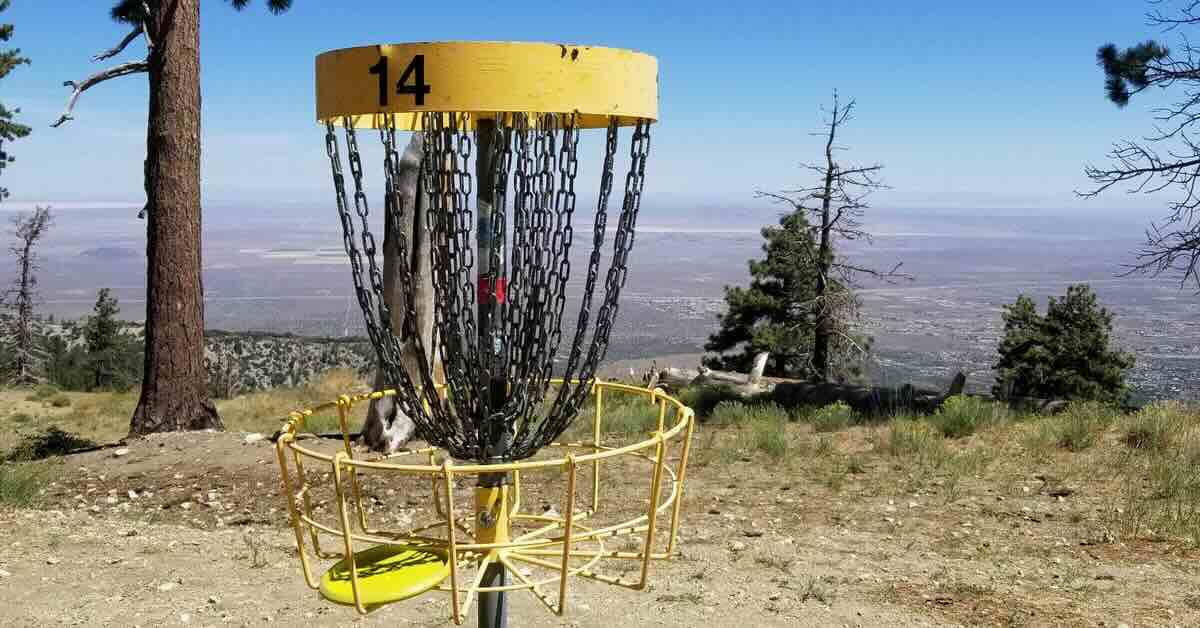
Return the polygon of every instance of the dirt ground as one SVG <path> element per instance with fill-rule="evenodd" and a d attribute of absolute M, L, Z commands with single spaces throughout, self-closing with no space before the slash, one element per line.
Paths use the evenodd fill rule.
<path fill-rule="evenodd" d="M 1043 460 L 1016 460 L 1011 434 L 975 435 L 964 445 L 993 453 L 992 461 L 962 478 L 916 475 L 912 467 L 872 450 L 872 427 L 853 427 L 826 437 L 835 454 L 798 447 L 783 461 L 752 454 L 730 456 L 722 429 L 700 428 L 685 498 L 679 558 L 653 564 L 651 586 L 642 593 L 581 579 L 572 581 L 567 617 L 552 616 L 528 593 L 511 596 L 513 626 L 961 626 L 1200 626 L 1200 564 L 1191 546 L 1164 541 L 1106 539 L 1103 519 L 1115 502 L 1102 477 L 1108 459 L 1096 453 L 1087 463 L 1064 452 Z M 247 442 L 242 433 L 190 433 L 155 436 L 55 461 L 41 502 L 34 508 L 0 508 L 0 624 L 11 626 L 315 625 L 450 625 L 447 594 L 434 593 L 382 608 L 365 617 L 326 602 L 303 584 L 271 442 Z M 422 487 L 368 485 L 374 512 L 420 520 L 430 505 Z M 604 500 L 632 510 L 645 496 L 644 474 L 615 469 Z M 526 504 L 544 500 L 531 488 Z M 816 439 L 809 430 L 793 437 Z"/>

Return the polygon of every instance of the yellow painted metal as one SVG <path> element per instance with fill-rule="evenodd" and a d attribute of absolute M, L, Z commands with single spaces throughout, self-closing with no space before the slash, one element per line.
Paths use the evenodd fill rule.
<path fill-rule="evenodd" d="M 365 608 L 398 601 L 424 593 L 434 588 L 448 577 L 450 569 L 446 556 L 426 549 L 400 546 L 379 545 L 354 554 L 352 561 L 341 560 L 326 572 L 320 581 L 320 592 L 326 599 L 341 604 L 352 605 L 359 599 Z M 357 578 L 357 596 L 352 577 L 351 565 Z"/>
<path fill-rule="evenodd" d="M 422 112 L 468 113 L 467 120 L 495 118 L 497 113 L 576 113 L 580 128 L 604 128 L 614 118 L 622 125 L 632 125 L 640 119 L 656 120 L 658 115 L 658 65 L 655 57 L 635 51 L 594 46 L 517 42 L 426 42 L 356 47 L 325 52 L 316 58 L 316 87 L 317 119 L 339 123 L 347 116 L 356 127 L 375 128 L 382 122 L 381 115 L 393 115 L 399 130 L 419 130 Z"/>
<path fill-rule="evenodd" d="M 509 494 L 509 485 L 503 485 L 492 487 L 478 486 L 475 491 L 475 538 L 478 543 L 503 545 L 508 543 L 510 539 Z"/>
<path fill-rule="evenodd" d="M 350 428 L 346 419 L 355 404 L 397 394 L 392 390 L 340 397 L 335 402 L 292 413 L 284 424 L 276 444 L 282 479 L 305 582 L 327 597 L 365 613 L 380 604 L 414 595 L 423 587 L 451 594 L 451 620 L 461 625 L 479 592 L 527 590 L 553 613 L 566 613 L 567 578 L 580 577 L 637 590 L 646 587 L 650 561 L 670 558 L 675 550 L 688 456 L 695 423 L 693 411 L 663 391 L 597 380 L 591 388 L 596 400 L 596 411 L 587 442 L 551 444 L 567 451 L 563 457 L 492 465 L 457 465 L 437 448 L 414 449 L 366 459 L 358 458 L 347 444 Z M 357 475 L 362 472 L 431 483 L 436 519 L 404 530 L 370 528 Z M 617 523 L 596 525 L 592 520 L 601 517 L 600 466 L 619 457 L 649 465 L 650 493 L 642 514 Z M 604 444 L 604 397 L 613 393 L 638 395 L 659 407 L 660 428 L 646 440 L 616 447 Z M 562 513 L 530 514 L 518 512 L 521 487 L 532 474 L 555 474 L 563 475 Z M 304 426 L 309 416 L 336 409 L 344 436 L 333 453 L 318 452 Z M 454 485 L 492 472 L 511 472 L 513 485 L 477 490 L 473 501 L 475 524 L 464 523 L 467 512 L 455 504 Z M 330 522 L 314 505 L 319 474 L 304 472 L 304 460 L 328 466 L 336 497 L 336 520 Z M 515 574 L 516 581 L 503 586 L 483 587 L 482 574 L 488 564 L 499 562 Z M 586 464 L 593 470 L 592 496 L 581 499 L 591 508 L 576 508 L 578 470 Z M 609 560 L 640 562 L 631 579 L 598 571 L 599 564 Z M 313 579 L 307 537 L 317 559 L 338 558 L 337 564 L 319 581 Z M 640 551 L 617 551 L 604 548 L 607 538 L 639 537 Z M 401 555 L 400 547 L 440 557 L 444 571 L 436 579 L 434 559 L 427 563 Z M 332 535 L 340 541 L 341 553 L 323 552 L 318 541 L 321 535 Z M 661 515 L 671 519 L 665 551 L 658 549 Z M 628 465 L 606 475 L 627 483 L 632 479 Z M 673 443 L 682 445 L 677 466 L 667 463 Z M 399 459 L 412 456 L 426 459 L 428 464 L 400 464 Z M 516 569 L 516 562 L 548 574 L 538 575 Z M 487 513 L 493 526 L 480 526 L 479 513 Z M 557 600 L 541 588 L 551 586 L 557 589 Z M 513 535 L 509 526 L 521 525 L 523 532 Z M 545 498 L 547 487 L 539 483 L 537 493 Z"/>

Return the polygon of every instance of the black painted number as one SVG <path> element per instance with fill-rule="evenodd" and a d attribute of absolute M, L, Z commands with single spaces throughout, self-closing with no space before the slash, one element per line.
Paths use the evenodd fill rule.
<path fill-rule="evenodd" d="M 382 107 L 386 107 L 388 103 L 388 57 L 381 56 L 376 64 L 369 68 L 369 73 L 375 75 L 379 76 L 378 84 L 379 104 Z"/>
<path fill-rule="evenodd" d="M 396 85 L 396 94 L 414 94 L 415 104 L 419 106 L 424 104 L 424 96 L 431 92 L 431 87 L 424 82 L 424 55 L 416 55 L 404 71 Z M 407 85 L 411 76 L 413 80 L 413 85 Z"/>
<path fill-rule="evenodd" d="M 395 88 L 396 94 L 410 94 L 414 96 L 415 105 L 419 106 L 424 105 L 424 95 L 431 93 L 431 86 L 425 83 L 424 76 L 424 55 L 415 55 L 402 74 Z M 369 73 L 378 77 L 379 106 L 384 107 L 388 106 L 389 86 L 389 79 L 388 58 L 382 55 L 376 64 L 369 68 Z"/>

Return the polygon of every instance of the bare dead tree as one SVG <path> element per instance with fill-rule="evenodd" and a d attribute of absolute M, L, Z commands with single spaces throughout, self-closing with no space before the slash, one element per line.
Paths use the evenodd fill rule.
<path fill-rule="evenodd" d="M 1133 96 L 1151 88 L 1178 90 L 1179 97 L 1172 105 L 1153 109 L 1154 132 L 1139 140 L 1123 140 L 1115 143 L 1107 155 L 1109 163 L 1103 166 L 1085 164 L 1085 173 L 1095 186 L 1090 189 L 1076 192 L 1080 197 L 1096 197 L 1114 187 L 1125 188 L 1129 194 L 1153 194 L 1166 191 L 1178 195 L 1168 203 L 1166 216 L 1147 228 L 1144 243 L 1124 274 L 1177 275 L 1182 286 L 1192 282 L 1200 292 L 1200 216 L 1196 213 L 1200 205 L 1200 139 L 1196 135 L 1200 111 L 1200 49 L 1191 44 L 1184 30 L 1200 25 L 1200 0 L 1191 0 L 1175 11 L 1164 12 L 1161 7 L 1167 3 L 1151 2 L 1156 7 L 1145 16 L 1149 24 L 1167 32 L 1180 31 L 1180 47 L 1176 52 L 1156 41 L 1147 41 L 1120 51 L 1113 43 L 1102 45 L 1097 52 L 1097 63 L 1104 70 L 1106 97 L 1119 107 L 1125 107 Z"/>
<path fill-rule="evenodd" d="M 853 291 L 864 277 L 887 282 L 911 278 L 900 271 L 901 263 L 887 270 L 875 269 L 853 263 L 839 253 L 840 241 L 872 241 L 872 235 L 863 229 L 861 218 L 869 207 L 867 200 L 872 193 L 888 187 L 878 178 L 883 165 L 849 165 L 838 162 L 837 153 L 847 149 L 837 144 L 837 134 L 845 124 L 852 120 L 856 103 L 854 98 L 842 105 L 835 89 L 831 109 L 826 111 L 827 117 L 824 131 L 811 134 L 825 139 L 823 160 L 817 164 L 801 164 L 802 168 L 815 175 L 816 184 L 778 192 L 757 191 L 757 195 L 786 205 L 810 217 L 816 249 L 804 251 L 814 269 L 815 294 L 810 312 L 814 325 L 814 340 L 811 360 L 814 377 L 825 382 L 833 378 L 834 353 L 841 352 L 867 353 L 866 347 L 849 332 L 846 322 L 856 320 L 859 313 L 859 302 Z"/>
<path fill-rule="evenodd" d="M 37 207 L 31 214 L 21 213 L 12 218 L 13 232 L 17 240 L 10 249 L 16 261 L 17 275 L 13 281 L 10 289 L 6 291 L 4 301 L 8 310 L 0 323 L 0 334 L 6 346 L 7 361 L 3 366 L 7 380 L 14 385 L 33 385 L 43 380 L 41 373 L 46 355 L 38 346 L 40 321 L 35 315 L 35 307 L 37 303 L 37 271 L 41 268 L 36 247 L 53 222 L 49 207 Z"/>

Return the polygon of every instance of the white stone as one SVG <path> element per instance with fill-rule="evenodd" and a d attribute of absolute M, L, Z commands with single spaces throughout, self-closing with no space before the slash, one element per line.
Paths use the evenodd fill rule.
<path fill-rule="evenodd" d="M 248 433 L 243 439 L 244 444 L 251 444 L 256 443 L 265 439 L 264 435 L 260 433 Z"/>
<path fill-rule="evenodd" d="M 174 582 L 166 582 L 159 585 L 157 589 L 161 592 L 168 592 L 178 587 L 178 583 Z"/>
<path fill-rule="evenodd" d="M 130 453 L 130 450 L 127 448 L 119 448 L 113 452 L 113 457 L 121 457 L 126 455 Z"/>

